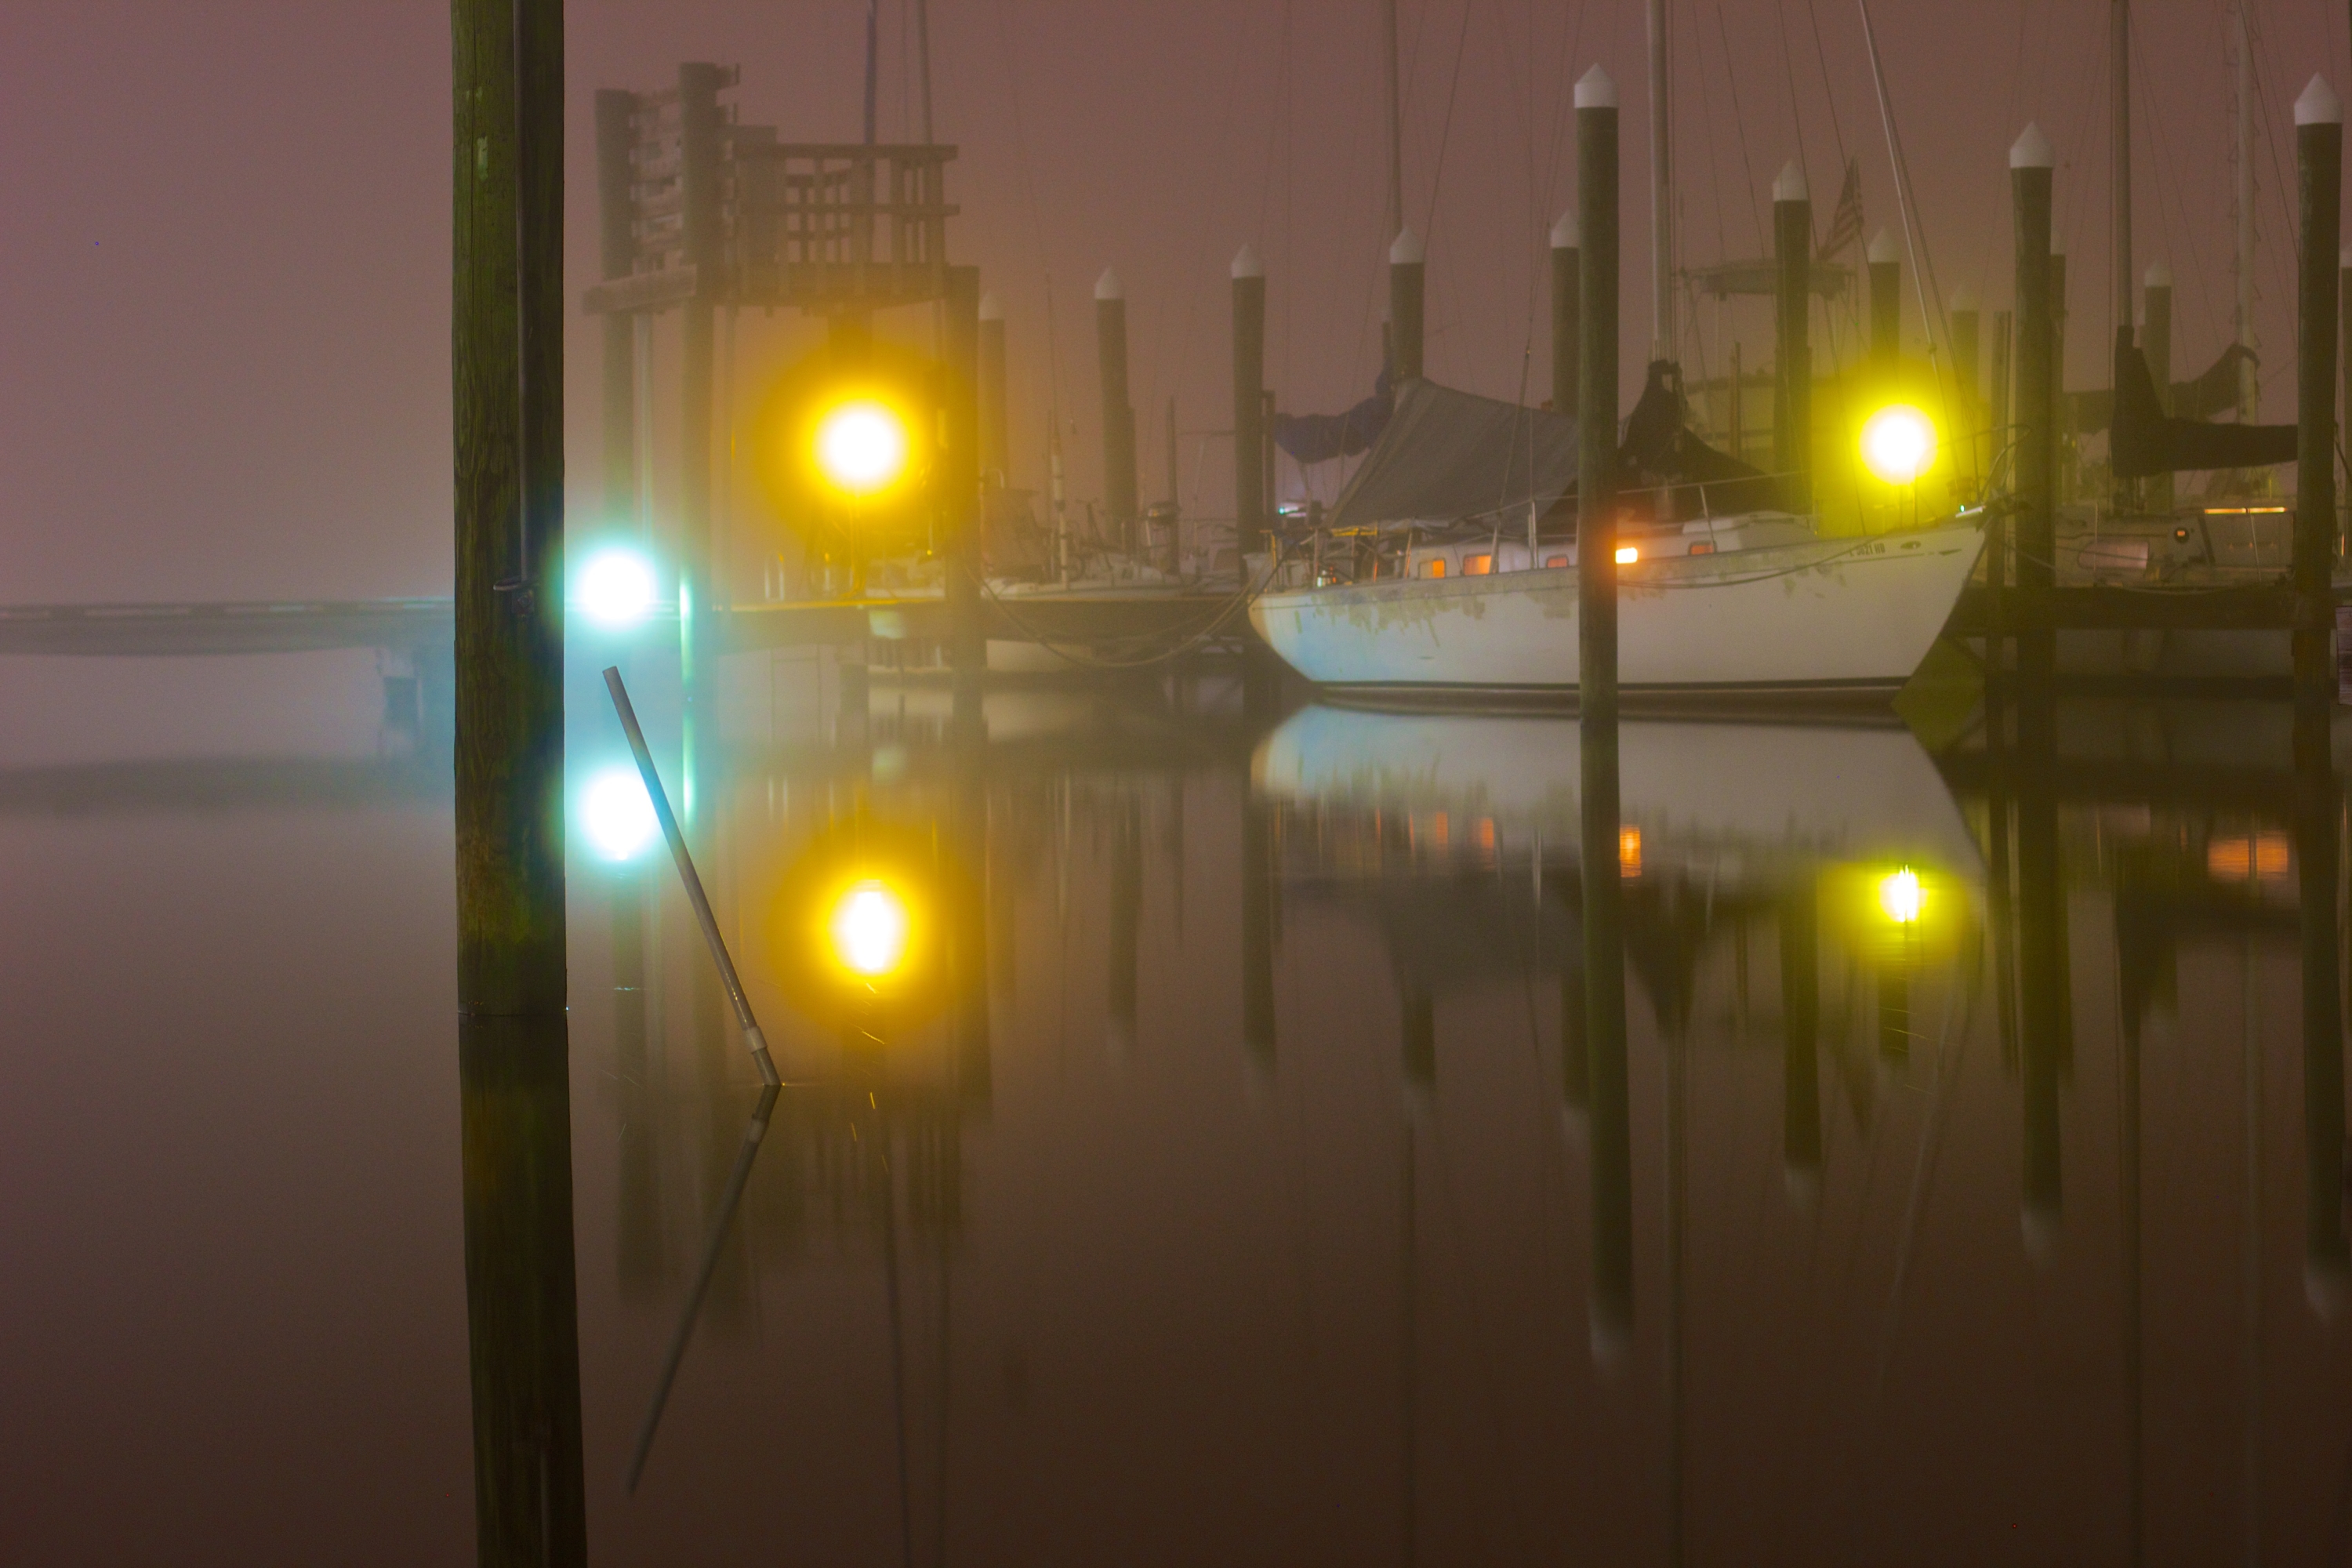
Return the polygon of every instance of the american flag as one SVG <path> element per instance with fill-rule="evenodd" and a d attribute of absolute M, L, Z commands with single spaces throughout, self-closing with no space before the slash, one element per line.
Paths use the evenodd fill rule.
<path fill-rule="evenodd" d="M 1861 241 L 1864 225 L 1858 159 L 1850 158 L 1846 165 L 1841 191 L 1827 234 L 1819 245 L 1816 260 L 1831 261 Z"/>

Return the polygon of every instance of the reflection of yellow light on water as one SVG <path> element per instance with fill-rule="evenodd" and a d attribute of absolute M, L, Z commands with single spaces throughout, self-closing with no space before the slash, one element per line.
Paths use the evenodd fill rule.
<path fill-rule="evenodd" d="M 850 887 L 835 905 L 827 928 L 836 960 L 846 971 L 869 979 L 890 975 L 904 961 L 908 942 L 911 918 L 904 898 L 878 879 L 868 879 Z"/>
<path fill-rule="evenodd" d="M 1860 439 L 1863 462 L 1876 478 L 1890 485 L 1907 485 L 1916 480 L 1933 462 L 1937 447 L 1934 426 L 1926 415 L 1914 406 L 1899 405 L 1881 409 L 1864 424 Z"/>
<path fill-rule="evenodd" d="M 1640 878 L 1643 871 L 1643 848 L 1641 829 L 1637 826 L 1621 826 L 1619 834 L 1618 858 L 1622 877 Z"/>
<path fill-rule="evenodd" d="M 868 496 L 895 483 L 907 465 L 909 445 L 907 425 L 895 411 L 877 400 L 862 399 L 844 403 L 827 413 L 818 425 L 815 439 L 816 462 L 828 481 L 851 496 Z"/>
<path fill-rule="evenodd" d="M 1925 891 L 1916 873 L 1906 867 L 1886 876 L 1878 882 L 1877 893 L 1879 908 L 1888 920 L 1902 925 L 1915 924 L 1921 917 L 1925 900 Z"/>

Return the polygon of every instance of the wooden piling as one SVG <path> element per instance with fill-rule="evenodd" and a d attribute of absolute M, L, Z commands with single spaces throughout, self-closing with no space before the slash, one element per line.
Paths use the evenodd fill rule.
<path fill-rule="evenodd" d="M 2336 364 L 2341 229 L 2342 105 L 2325 78 L 2315 75 L 2294 104 L 2300 209 L 2297 492 L 2292 575 L 2298 605 L 2291 638 L 2298 702 L 2328 703 L 2334 685 L 2332 578 L 2337 530 L 2336 500 Z"/>
<path fill-rule="evenodd" d="M 1962 478 L 1973 496 L 1979 485 L 1985 459 L 1982 432 L 1981 349 L 1981 318 L 1974 291 L 1964 285 L 1954 290 L 1949 316 L 1953 376 L 1956 389 L 1948 417 L 1961 454 Z"/>
<path fill-rule="evenodd" d="M 2338 408 L 2339 423 L 2352 418 L 2352 247 L 2339 250 L 2338 348 L 2341 378 Z M 2339 492 L 2337 553 L 2339 559 L 2352 554 L 2352 497 Z"/>
<path fill-rule="evenodd" d="M 2305 1269 L 2312 1304 L 2331 1312 L 2340 1306 L 2352 1278 L 2352 1255 L 2345 1231 L 2346 1114 L 2341 923 L 2339 914 L 2341 792 L 2335 778 L 2330 735 L 2330 704 L 2301 703 L 2294 728 L 2295 834 L 2304 1058 L 2304 1115 L 2306 1180 Z"/>
<path fill-rule="evenodd" d="M 939 478 L 942 549 L 947 560 L 946 595 L 949 616 L 949 661 L 959 687 L 977 687 L 985 670 L 985 647 L 981 607 L 985 510 L 982 490 L 982 416 L 984 342 L 978 268 L 951 266 L 944 304 L 941 397 L 946 439 Z"/>
<path fill-rule="evenodd" d="M 1901 285 L 1900 252 L 1892 236 L 1883 227 L 1870 241 L 1866 249 L 1871 330 L 1869 353 L 1873 376 L 1883 384 L 1892 381 L 1900 362 Z"/>
<path fill-rule="evenodd" d="M 1995 312 L 1990 382 L 1989 431 L 1986 489 L 1990 496 L 1997 480 L 2004 479 L 2013 490 L 2016 481 L 2013 416 L 2014 312 Z M 2010 519 L 2000 509 L 1987 509 L 1984 569 L 1989 622 L 1992 629 L 1987 640 L 1987 664 L 1997 670 L 2007 668 L 2007 652 L 2000 635 L 2005 623 L 2006 588 L 2011 580 Z"/>
<path fill-rule="evenodd" d="M 1578 411 L 1580 302 L 1580 237 L 1575 211 L 1562 213 L 1550 230 L 1551 371 L 1552 399 L 1554 411 L 1574 418 Z"/>
<path fill-rule="evenodd" d="M 1808 185 L 1801 169 L 1791 160 L 1773 183 L 1773 224 L 1776 282 L 1776 381 L 1774 412 L 1775 462 L 1790 510 L 1811 510 L 1811 378 L 1809 336 L 1811 233 L 1811 215 Z"/>
<path fill-rule="evenodd" d="M 2035 125 L 2029 125 L 2010 151 L 2015 242 L 2016 359 L 2014 580 L 2021 595 L 2043 594 L 2054 585 L 2054 492 L 2057 444 L 2050 228 L 2054 154 L 2047 139 Z M 2050 680 L 2054 660 L 2054 636 L 2044 616 L 2035 616 L 2037 626 L 2020 635 L 2019 676 L 2029 684 Z"/>
<path fill-rule="evenodd" d="M 487 1564 L 582 1563 L 585 1552 L 569 1133 L 562 797 L 562 7 L 560 0 L 453 0 L 453 374 L 457 613 L 456 812 L 461 1137 L 478 1560 Z"/>
<path fill-rule="evenodd" d="M 1620 818 L 1617 675 L 1616 464 L 1620 319 L 1619 137 L 1617 91 L 1608 74 L 1596 64 L 1575 86 L 1581 248 L 1579 465 L 1580 774 L 1585 1037 L 1589 1058 L 1592 1180 L 1591 1332 L 1596 1360 L 1613 1362 L 1630 1340 L 1633 1308 L 1630 1112 L 1619 852 Z"/>
<path fill-rule="evenodd" d="M 1114 269 L 1107 268 L 1096 284 L 1096 320 L 1100 391 L 1106 520 L 1110 535 L 1131 552 L 1138 544 L 1137 522 L 1139 508 L 1135 416 L 1129 399 L 1129 340 L 1125 293 Z"/>
<path fill-rule="evenodd" d="M 607 529 L 634 515 L 636 508 L 635 319 L 630 312 L 611 311 L 603 317 L 602 393 L 602 514 Z M 625 277 L 634 269 L 635 247 L 632 195 L 636 96 L 625 90 L 598 89 L 594 98 L 598 186 L 601 276 L 607 281 Z"/>
<path fill-rule="evenodd" d="M 1232 353 L 1235 489 L 1235 526 L 1238 549 L 1244 554 L 1269 550 L 1264 499 L 1267 479 L 1264 453 L 1265 428 L 1263 416 L 1266 285 L 1263 267 L 1253 247 L 1244 245 L 1231 264 Z"/>
<path fill-rule="evenodd" d="M 980 457 L 983 484 L 999 489 L 1006 485 L 1009 456 L 1008 376 L 1005 320 L 1001 303 L 993 293 L 982 296 L 978 308 Z"/>
<path fill-rule="evenodd" d="M 2173 314 L 2173 281 L 2168 267 L 2161 259 L 2149 265 L 2144 280 L 2143 314 L 2139 345 L 2153 383 L 2160 409 L 2168 415 L 2171 411 L 2171 353 Z M 2169 472 L 2152 476 L 2142 481 L 2142 504 L 2148 511 L 2169 516 L 2177 504 L 2174 478 Z"/>
<path fill-rule="evenodd" d="M 1389 254 L 1390 310 L 1394 382 L 1398 384 L 1424 377 L 1424 344 L 1425 249 L 1423 241 L 1408 227 L 1395 234 Z"/>
<path fill-rule="evenodd" d="M 2069 316 L 2066 257 L 2063 241 L 2053 237 L 2049 265 L 2049 374 L 2053 429 L 2053 504 L 2074 500 L 2074 436 L 2071 409 L 2065 395 L 2064 364 Z"/>
<path fill-rule="evenodd" d="M 723 121 L 717 98 L 727 73 L 714 64 L 687 63 L 678 67 L 677 86 L 681 143 L 682 247 L 686 263 L 696 269 L 696 289 L 682 306 L 681 403 L 678 558 L 682 673 L 689 707 L 696 706 L 708 668 L 706 617 L 714 608 L 712 563 L 713 395 L 715 388 L 715 313 L 720 247 L 719 134 Z"/>

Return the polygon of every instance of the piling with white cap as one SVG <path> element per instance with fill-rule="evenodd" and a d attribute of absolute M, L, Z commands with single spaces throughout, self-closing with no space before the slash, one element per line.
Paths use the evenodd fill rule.
<path fill-rule="evenodd" d="M 2297 396 L 2298 400 L 2297 496 L 2292 574 L 2298 602 L 2293 642 L 2298 700 L 2326 702 L 2334 677 L 2331 646 L 2334 617 L 2330 582 L 2339 538 L 2336 500 L 2336 369 L 2340 276 L 2343 113 L 2341 100 L 2325 79 L 2315 74 L 2294 104 L 2301 220 L 2298 283 Z M 2339 1056 L 2335 1068 L 2340 1109 L 2342 1065 Z M 2329 979 L 2327 1002 L 2335 1006 L 2336 986 Z M 2312 986 L 2306 985 L 2306 1007 L 2312 1005 Z"/>
<path fill-rule="evenodd" d="M 1595 1360 L 1609 1365 L 1630 1340 L 1633 1308 L 1632 1174 L 1622 896 L 1617 868 L 1620 813 L 1616 530 L 1620 311 L 1619 125 L 1615 85 L 1597 64 L 1575 88 L 1580 251 L 1578 574 L 1580 830 L 1582 862 L 1582 936 L 1591 1179 L 1590 1331 Z"/>
<path fill-rule="evenodd" d="M 1882 226 L 1867 244 L 1865 258 L 1869 281 L 1869 306 L 1871 317 L 1870 359 L 1874 374 L 1883 380 L 1892 378 L 1899 362 L 1901 308 L 1900 251 L 1892 235 Z"/>
<path fill-rule="evenodd" d="M 1575 210 L 1562 212 L 1550 229 L 1551 373 L 1552 405 L 1555 411 L 1574 417 L 1579 407 L 1580 233 Z"/>
<path fill-rule="evenodd" d="M 1245 553 L 1267 550 L 1265 506 L 1266 468 L 1265 453 L 1264 381 L 1266 286 L 1263 265 L 1253 247 L 1244 243 L 1230 266 L 1236 537 L 1240 550 Z"/>
<path fill-rule="evenodd" d="M 1005 485 L 1009 456 L 1008 377 L 1005 315 L 1001 302 L 994 293 L 982 294 L 978 306 L 979 341 L 980 457 L 983 484 L 1000 489 Z"/>
<path fill-rule="evenodd" d="M 1394 380 L 1398 384 L 1423 376 L 1425 271 L 1425 247 L 1409 226 L 1396 234 L 1389 251 L 1390 311 Z"/>
<path fill-rule="evenodd" d="M 1808 184 L 1801 169 L 1792 159 L 1773 184 L 1773 224 L 1776 289 L 1776 324 L 1775 468 L 1780 475 L 1787 505 L 1795 511 L 1811 509 L 1811 366 L 1809 331 L 1812 224 Z"/>
<path fill-rule="evenodd" d="M 2169 415 L 2173 409 L 2171 379 L 2173 310 L 2173 279 L 2168 266 L 2159 258 L 2148 265 L 2143 277 L 2139 348 L 2153 383 L 2159 408 Z M 2142 505 L 2151 512 L 2168 516 L 2176 503 L 2175 483 L 2170 472 L 2151 476 L 2142 481 Z"/>
<path fill-rule="evenodd" d="M 1130 399 L 1129 338 L 1126 299 L 1121 282 L 1113 268 L 1105 268 L 1095 289 L 1106 521 L 1113 537 L 1129 548 L 1133 548 L 1139 506 L 1135 419 Z"/>

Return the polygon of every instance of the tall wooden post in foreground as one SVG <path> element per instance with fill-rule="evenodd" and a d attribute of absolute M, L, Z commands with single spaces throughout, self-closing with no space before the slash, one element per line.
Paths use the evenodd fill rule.
<path fill-rule="evenodd" d="M 2331 578 L 2336 551 L 2336 414 L 2339 247 L 2341 237 L 2342 104 L 2324 78 L 2315 76 L 2294 104 L 2301 209 L 2299 279 L 2297 500 L 2292 573 L 2297 602 L 2292 644 L 2298 701 L 2326 702 L 2333 681 Z"/>
<path fill-rule="evenodd" d="M 1575 86 L 1581 254 L 1579 454 L 1579 675 L 1581 871 L 1585 1026 L 1591 1136 L 1591 1271 L 1589 1309 L 1592 1354 L 1603 1365 L 1617 1363 L 1629 1342 L 1633 1320 L 1630 1090 L 1627 1061 L 1619 851 L 1620 812 L 1615 537 L 1620 282 L 1618 102 L 1612 79 L 1597 64 Z"/>
<path fill-rule="evenodd" d="M 579 1564 L 585 1552 L 569 1134 L 563 859 L 562 259 L 563 37 L 562 0 L 453 0 L 453 364 L 457 617 L 456 819 L 463 1184 L 478 1559 L 486 1564 Z"/>
<path fill-rule="evenodd" d="M 1790 509 L 1800 512 L 1811 510 L 1811 381 L 1809 331 L 1811 235 L 1811 214 L 1808 184 L 1802 172 L 1792 160 L 1776 179 L 1773 187 L 1773 228 L 1776 276 L 1776 331 L 1775 462 Z"/>

